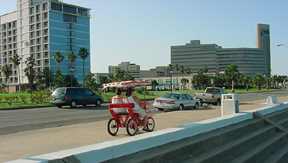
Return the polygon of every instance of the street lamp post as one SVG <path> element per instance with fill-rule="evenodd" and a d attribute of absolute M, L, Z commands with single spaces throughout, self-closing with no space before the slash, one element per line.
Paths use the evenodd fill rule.
<path fill-rule="evenodd" d="M 173 91 L 173 84 L 172 77 L 173 71 L 170 71 L 170 88 L 171 94 Z"/>

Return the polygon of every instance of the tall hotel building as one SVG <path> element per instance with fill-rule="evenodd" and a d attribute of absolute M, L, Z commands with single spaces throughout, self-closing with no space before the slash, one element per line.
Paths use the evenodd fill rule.
<path fill-rule="evenodd" d="M 60 67 L 61 71 L 64 75 L 69 73 L 70 70 L 68 64 L 67 55 L 72 52 L 77 55 L 80 48 L 86 48 L 90 53 L 90 20 L 89 9 L 82 7 L 65 3 L 59 0 L 17 0 L 17 10 L 0 16 L 0 62 L 1 66 L 8 64 L 12 69 L 12 74 L 7 84 L 11 86 L 15 86 L 19 84 L 19 81 L 24 84 L 28 82 L 27 78 L 24 71 L 25 67 L 25 61 L 31 54 L 35 59 L 36 65 L 35 67 L 36 71 L 42 71 L 46 67 L 50 68 L 51 72 L 55 73 L 58 67 L 55 61 L 54 56 L 57 51 L 61 52 L 65 58 Z M 75 62 L 74 76 L 80 81 L 82 81 L 82 61 L 78 56 Z M 17 53 L 22 59 L 20 66 L 20 72 L 18 72 L 17 67 L 12 63 L 11 58 Z M 90 55 L 85 61 L 85 68 L 86 72 L 90 72 Z M 5 83 L 5 76 L 1 71 L 0 78 L 0 83 Z M 20 79 L 18 79 L 18 73 L 20 73 Z"/>
<path fill-rule="evenodd" d="M 223 73 L 227 65 L 232 64 L 237 65 L 240 72 L 241 73 L 252 76 L 258 74 L 267 75 L 268 77 L 271 73 L 270 45 L 270 38 L 269 25 L 262 24 L 258 24 L 257 29 L 257 48 L 223 48 L 215 44 L 201 44 L 199 40 L 193 40 L 189 43 L 185 45 L 173 46 L 171 48 L 171 64 L 183 65 L 186 67 L 190 67 L 194 73 L 198 72 L 200 69 L 207 68 L 209 73 Z"/>

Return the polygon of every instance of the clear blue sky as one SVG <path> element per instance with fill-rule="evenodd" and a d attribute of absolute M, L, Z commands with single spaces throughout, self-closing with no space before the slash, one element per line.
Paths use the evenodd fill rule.
<path fill-rule="evenodd" d="M 141 65 L 141 69 L 147 69 L 159 65 L 167 65 L 170 61 L 170 45 L 184 44 L 191 40 L 198 39 L 205 43 L 216 43 L 221 46 L 226 47 L 256 47 L 256 23 L 265 23 L 270 24 L 271 38 L 272 72 L 278 74 L 288 74 L 287 61 L 288 63 L 288 34 L 287 30 L 288 24 L 288 12 L 287 8 L 288 4 L 288 0 L 276 0 L 272 1 L 254 0 L 173 0 L 74 0 L 64 0 L 64 2 L 77 4 L 91 8 L 91 28 L 92 72 L 108 72 L 108 65 L 117 64 L 121 61 L 131 61 Z M 16 9 L 16 0 L 2 0 L 0 8 L 0 14 Z M 287 47 L 276 47 L 277 43 L 284 43 Z"/>

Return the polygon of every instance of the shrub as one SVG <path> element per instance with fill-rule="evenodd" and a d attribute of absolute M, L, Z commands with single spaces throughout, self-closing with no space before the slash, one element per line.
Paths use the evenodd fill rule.
<path fill-rule="evenodd" d="M 31 95 L 31 99 L 32 103 L 41 104 L 45 103 L 49 103 L 51 99 L 51 96 L 49 91 L 36 91 L 38 92 L 33 92 Z"/>

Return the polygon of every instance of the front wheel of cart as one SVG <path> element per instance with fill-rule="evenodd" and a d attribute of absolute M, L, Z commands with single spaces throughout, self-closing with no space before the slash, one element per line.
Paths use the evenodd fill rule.
<path fill-rule="evenodd" d="M 146 124 L 143 130 L 149 132 L 150 132 L 154 131 L 155 127 L 155 121 L 152 117 L 148 117 L 146 121 Z"/>
<path fill-rule="evenodd" d="M 108 133 L 113 136 L 116 136 L 118 132 L 119 128 L 119 127 L 116 120 L 112 118 L 112 119 L 109 120 L 107 127 Z"/>
<path fill-rule="evenodd" d="M 132 136 L 136 135 L 136 134 L 138 131 L 138 126 L 135 120 L 131 119 L 129 119 L 127 123 L 126 128 L 128 135 Z"/>

